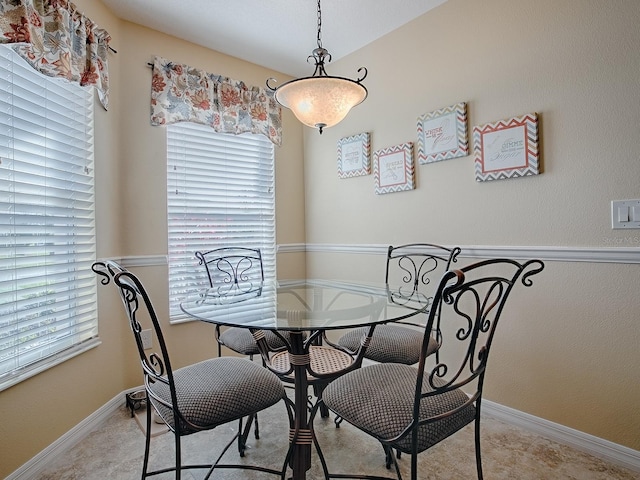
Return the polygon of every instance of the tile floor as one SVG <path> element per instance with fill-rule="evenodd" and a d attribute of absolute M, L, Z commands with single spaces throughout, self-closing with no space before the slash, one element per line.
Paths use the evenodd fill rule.
<path fill-rule="evenodd" d="M 515 479 L 520 480 L 560 479 L 581 480 L 640 480 L 640 473 L 627 470 L 571 448 L 554 442 L 486 416 L 482 428 L 482 442 L 484 475 L 487 480 Z M 140 478 L 144 441 L 144 436 L 124 405 L 102 425 L 77 445 L 62 455 L 38 477 L 42 480 L 132 480 Z M 393 472 L 385 470 L 383 453 L 379 444 L 346 423 L 337 430 L 331 420 L 316 418 L 315 429 L 331 471 L 335 473 L 366 473 L 378 475 L 387 475 Z M 469 426 L 419 456 L 419 480 L 443 480 L 476 479 L 473 444 L 473 426 Z M 260 414 L 260 440 L 255 440 L 251 434 L 247 454 L 241 460 L 233 446 L 223 458 L 230 463 L 244 462 L 280 468 L 286 453 L 288 428 L 283 404 L 278 404 Z M 205 462 L 217 456 L 237 425 L 236 423 L 187 437 L 183 440 L 183 455 L 187 460 Z M 152 439 L 152 468 L 173 462 L 173 434 L 161 434 Z M 219 470 L 214 473 L 212 479 L 243 480 L 277 478 L 271 475 L 250 471 Z M 314 452 L 312 459 L 313 466 L 307 475 L 307 480 L 319 480 L 323 478 L 320 462 Z M 195 470 L 184 473 L 183 480 L 197 480 L 204 478 L 204 472 Z M 409 478 L 409 456 L 403 456 L 400 461 L 403 477 Z M 168 474 L 155 477 L 162 480 L 174 477 Z"/>

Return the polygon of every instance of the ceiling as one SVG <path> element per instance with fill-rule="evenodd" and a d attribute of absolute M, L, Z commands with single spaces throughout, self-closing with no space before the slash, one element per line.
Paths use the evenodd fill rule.
<path fill-rule="evenodd" d="M 313 72 L 313 63 L 307 64 L 306 59 L 317 46 L 317 2 L 313 0 L 101 0 L 118 17 L 265 67 L 294 76 L 310 76 Z M 446 1 L 442 0 L 323 0 L 321 5 L 322 15 L 322 44 L 330 53 L 334 61 L 368 44 Z M 115 37 L 110 44 L 117 50 L 125 48 Z"/>

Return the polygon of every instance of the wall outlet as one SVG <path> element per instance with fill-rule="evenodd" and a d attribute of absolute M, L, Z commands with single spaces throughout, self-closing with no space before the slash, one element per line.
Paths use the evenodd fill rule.
<path fill-rule="evenodd" d="M 150 349 L 153 347 L 152 334 L 152 330 L 150 329 L 146 329 L 148 330 L 142 330 L 141 333 L 141 337 L 143 348 L 144 350 Z"/>

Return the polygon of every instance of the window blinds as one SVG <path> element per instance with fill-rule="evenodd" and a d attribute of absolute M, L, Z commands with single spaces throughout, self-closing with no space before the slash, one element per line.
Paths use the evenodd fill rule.
<path fill-rule="evenodd" d="M 22 375 L 24 370 L 42 368 L 42 363 L 57 362 L 62 353 L 98 335 L 95 277 L 90 267 L 95 257 L 93 151 L 93 100 L 91 90 L 37 73 L 9 48 L 2 45 L 0 52 L 0 384 L 11 383 L 11 377 Z"/>
<path fill-rule="evenodd" d="M 205 251 L 221 247 L 248 247 L 261 249 L 266 283 L 275 279 L 275 206 L 274 183 L 274 146 L 264 135 L 252 134 L 234 135 L 217 133 L 210 127 L 192 123 L 181 122 L 167 126 L 168 173 L 167 178 L 168 249 L 170 314 L 173 320 L 185 319 L 179 304 L 186 296 L 208 286 L 206 272 L 193 254 L 197 251 Z"/>

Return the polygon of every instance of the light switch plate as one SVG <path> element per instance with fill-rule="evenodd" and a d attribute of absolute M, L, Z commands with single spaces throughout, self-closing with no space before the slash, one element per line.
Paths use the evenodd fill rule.
<path fill-rule="evenodd" d="M 611 202 L 611 213 L 612 229 L 640 229 L 640 200 L 619 200 Z"/>

